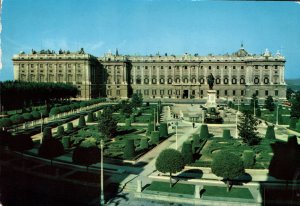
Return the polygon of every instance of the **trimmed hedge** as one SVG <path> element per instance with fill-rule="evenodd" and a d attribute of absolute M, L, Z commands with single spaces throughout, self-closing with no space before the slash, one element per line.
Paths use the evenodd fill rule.
<path fill-rule="evenodd" d="M 300 132 L 300 122 L 298 122 L 297 121 L 295 130 L 299 132 Z"/>
<path fill-rule="evenodd" d="M 62 143 L 65 149 L 69 148 L 70 146 L 70 137 L 69 136 L 66 136 L 62 137 Z"/>
<path fill-rule="evenodd" d="M 155 131 L 151 132 L 151 144 L 155 144 L 158 145 L 159 143 L 159 139 L 160 141 L 159 136 L 159 131 Z"/>
<path fill-rule="evenodd" d="M 242 157 L 245 169 L 246 168 L 252 168 L 254 166 L 255 160 L 255 154 L 253 150 L 244 150 Z"/>
<path fill-rule="evenodd" d="M 80 127 L 81 128 L 86 126 L 86 124 L 85 119 L 83 115 L 81 115 L 79 119 L 78 127 Z"/>
<path fill-rule="evenodd" d="M 199 147 L 200 145 L 201 140 L 200 139 L 200 135 L 198 134 L 193 134 L 192 138 L 193 140 L 193 146 L 195 147 Z"/>
<path fill-rule="evenodd" d="M 152 131 L 154 131 L 154 126 L 155 128 L 154 123 L 150 122 L 151 123 L 148 123 L 147 135 L 151 135 Z"/>
<path fill-rule="evenodd" d="M 140 149 L 145 150 L 143 149 L 148 149 L 149 148 L 148 139 L 149 138 L 141 138 L 140 143 Z"/>
<path fill-rule="evenodd" d="M 190 141 L 187 141 L 183 143 L 182 150 L 181 152 L 184 159 L 185 164 L 191 164 L 193 162 L 193 158 L 192 145 Z"/>
<path fill-rule="evenodd" d="M 202 124 L 200 130 L 200 139 L 208 139 L 209 137 L 208 126 L 206 124 Z"/>
<path fill-rule="evenodd" d="M 64 127 L 63 126 L 59 126 L 57 129 L 57 136 L 60 136 L 64 135 Z"/>
<path fill-rule="evenodd" d="M 124 156 L 123 154 L 124 159 L 130 160 L 134 158 L 135 154 L 134 140 L 132 139 L 127 139 L 125 143 L 124 152 Z"/>
<path fill-rule="evenodd" d="M 270 139 L 275 139 L 276 138 L 274 128 L 274 126 L 268 126 L 266 131 L 265 138 Z"/>
<path fill-rule="evenodd" d="M 295 117 L 292 117 L 290 120 L 289 128 L 292 129 L 296 129 L 296 124 L 298 121 L 299 120 Z"/>
<path fill-rule="evenodd" d="M 131 127 L 131 120 L 132 119 L 128 118 L 126 119 L 125 120 L 125 126 L 127 127 Z"/>
<path fill-rule="evenodd" d="M 168 136 L 168 127 L 167 123 L 160 123 L 159 132 L 159 137 L 162 138 L 160 137 L 164 138 L 167 138 Z"/>
<path fill-rule="evenodd" d="M 91 112 L 88 113 L 87 122 L 94 122 L 95 121 L 94 116 L 95 115 Z"/>
<path fill-rule="evenodd" d="M 72 122 L 68 122 L 67 125 L 67 132 L 72 132 L 74 128 L 73 125 L 73 123 Z"/>
<path fill-rule="evenodd" d="M 43 142 L 46 140 L 52 139 L 52 131 L 50 127 L 45 127 L 43 131 Z"/>
<path fill-rule="evenodd" d="M 222 137 L 228 139 L 232 138 L 231 134 L 229 129 L 225 129 L 224 128 Z"/>

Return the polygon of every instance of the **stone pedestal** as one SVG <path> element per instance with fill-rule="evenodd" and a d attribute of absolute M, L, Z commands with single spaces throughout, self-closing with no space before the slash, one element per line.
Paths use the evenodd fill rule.
<path fill-rule="evenodd" d="M 208 90 L 207 92 L 208 96 L 207 103 L 206 101 L 205 107 L 208 108 L 212 107 L 215 108 L 217 107 L 216 99 L 216 95 L 217 91 L 215 90 Z"/>

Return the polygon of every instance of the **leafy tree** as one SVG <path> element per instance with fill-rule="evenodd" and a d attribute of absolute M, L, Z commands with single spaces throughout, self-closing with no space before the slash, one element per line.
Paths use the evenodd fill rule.
<path fill-rule="evenodd" d="M 28 150 L 33 148 L 33 142 L 30 136 L 29 135 L 21 134 L 20 135 L 16 135 L 11 137 L 9 141 L 9 148 L 14 151 L 22 152 L 22 153 L 26 150 Z"/>
<path fill-rule="evenodd" d="M 64 147 L 64 149 L 66 149 L 70 147 L 70 136 L 63 136 L 62 139 L 62 143 Z"/>
<path fill-rule="evenodd" d="M 135 93 L 132 95 L 131 102 L 132 107 L 136 109 L 137 107 L 141 107 L 143 103 L 143 97 L 141 93 L 137 94 L 138 93 Z"/>
<path fill-rule="evenodd" d="M 295 95 L 295 97 L 291 99 L 292 106 L 291 107 L 291 114 L 290 112 L 291 117 L 295 117 L 295 118 L 299 119 L 300 115 L 300 92 L 297 92 Z"/>
<path fill-rule="evenodd" d="M 178 151 L 174 149 L 166 149 L 162 151 L 157 158 L 155 164 L 157 170 L 163 173 L 169 173 L 170 181 L 170 189 L 172 186 L 172 179 L 171 181 L 172 173 L 180 172 L 184 167 L 184 159 L 181 153 Z"/>
<path fill-rule="evenodd" d="M 111 138 L 115 136 L 117 132 L 117 122 L 115 118 L 114 118 L 112 114 L 112 110 L 108 107 L 109 108 L 104 109 L 102 114 L 99 116 L 98 123 L 98 128 L 99 132 L 100 132 L 107 138 Z"/>
<path fill-rule="evenodd" d="M 270 124 L 267 128 L 265 138 L 268 139 L 275 139 L 276 138 L 274 128 L 274 126 L 270 126 Z"/>
<path fill-rule="evenodd" d="M 261 116 L 261 110 L 259 106 L 258 108 L 257 106 L 256 111 L 255 113 L 258 118 L 262 117 Z"/>
<path fill-rule="evenodd" d="M 218 176 L 223 178 L 226 182 L 227 186 L 227 191 L 229 192 L 231 181 L 232 180 L 244 174 L 244 167 L 243 162 L 240 157 L 234 154 L 227 151 L 219 151 L 213 158 L 212 164 L 211 167 L 213 173 Z"/>
<path fill-rule="evenodd" d="M 250 105 L 253 109 L 254 107 L 254 105 L 256 109 L 258 106 L 258 98 L 256 94 L 254 93 L 252 96 L 252 98 L 250 102 Z"/>
<path fill-rule="evenodd" d="M 49 113 L 50 115 L 55 117 L 61 112 L 59 108 L 57 107 L 53 107 L 50 111 Z"/>
<path fill-rule="evenodd" d="M 10 120 L 11 120 L 13 124 L 21 124 L 25 122 L 23 121 L 25 121 L 23 116 L 18 114 L 16 114 L 12 116 L 11 115 Z"/>
<path fill-rule="evenodd" d="M 289 128 L 291 129 L 295 129 L 296 128 L 296 124 L 298 120 L 298 119 L 294 117 L 293 116 L 290 120 Z"/>
<path fill-rule="evenodd" d="M 125 120 L 125 126 L 127 127 L 131 127 L 131 120 L 132 119 L 128 118 L 126 119 Z"/>
<path fill-rule="evenodd" d="M 257 129 L 258 121 L 257 119 L 253 117 L 252 113 L 248 111 L 246 111 L 239 117 L 240 119 L 240 121 L 238 125 L 239 135 L 242 139 L 244 143 L 246 143 L 251 146 L 252 145 L 258 144 L 260 139 L 258 135 Z"/>
<path fill-rule="evenodd" d="M 63 154 L 64 152 L 64 148 L 61 142 L 57 139 L 52 138 L 50 139 L 45 139 L 40 146 L 38 152 L 39 156 L 46 158 L 51 160 L 51 164 L 52 166 L 52 162 L 53 158 L 57 157 Z"/>
<path fill-rule="evenodd" d="M 270 111 L 274 111 L 275 108 L 275 104 L 273 99 L 272 96 L 268 96 L 265 101 L 265 108 L 269 110 Z"/>
<path fill-rule="evenodd" d="M 132 105 L 127 101 L 123 100 L 120 104 L 120 110 L 121 114 L 125 116 L 126 118 L 130 117 L 130 114 L 131 116 L 133 110 L 132 109 Z"/>
<path fill-rule="evenodd" d="M 297 142 L 297 137 L 295 136 L 291 136 L 288 138 L 288 142 L 280 142 L 278 141 L 272 144 L 271 145 L 274 154 L 269 166 L 269 175 L 270 175 L 278 179 L 284 180 L 286 181 L 286 185 L 288 185 L 289 181 L 293 180 L 297 171 L 300 167 L 300 147 L 298 143 Z"/>
<path fill-rule="evenodd" d="M 290 100 L 293 93 L 294 93 L 293 89 L 289 88 L 288 88 L 286 92 L 286 96 L 287 100 Z"/>
<path fill-rule="evenodd" d="M 79 145 L 81 146 L 76 147 L 74 151 L 73 152 L 72 159 L 75 164 L 78 164 L 86 166 L 86 170 L 88 171 L 88 169 L 89 165 L 94 164 L 98 162 L 100 162 L 100 158 L 101 152 L 99 148 L 98 148 L 96 144 L 96 140 L 93 138 L 87 138 Z"/>
<path fill-rule="evenodd" d="M 127 139 L 125 143 L 124 152 L 124 159 L 130 160 L 134 158 L 135 154 L 134 140 L 132 139 Z"/>
<path fill-rule="evenodd" d="M 191 164 L 193 162 L 193 158 L 192 145 L 190 141 L 186 141 L 188 142 L 184 142 L 182 147 L 182 151 L 181 152 L 184 159 L 184 163 L 187 164 Z"/>
<path fill-rule="evenodd" d="M 25 121 L 32 121 L 34 119 L 32 114 L 30 113 L 25 113 L 22 115 Z"/>
<path fill-rule="evenodd" d="M 0 120 L 0 128 L 2 128 L 2 130 L 5 130 L 12 125 L 12 121 L 8 118 L 3 118 L 1 119 Z"/>

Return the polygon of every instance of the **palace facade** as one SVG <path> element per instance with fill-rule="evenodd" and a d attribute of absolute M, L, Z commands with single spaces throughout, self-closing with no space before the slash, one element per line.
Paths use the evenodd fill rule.
<path fill-rule="evenodd" d="M 38 52 L 33 51 L 29 54 L 21 53 L 13 56 L 14 74 L 15 80 L 40 82 L 58 82 L 69 83 L 77 86 L 80 91 L 79 98 L 85 99 L 98 97 L 119 98 L 126 99 L 130 97 L 132 93 L 142 93 L 145 100 L 158 99 L 165 99 L 169 101 L 184 99 L 206 100 L 208 87 L 207 78 L 211 73 L 215 79 L 214 90 L 216 90 L 219 101 L 241 99 L 247 102 L 255 92 L 261 101 L 270 95 L 279 100 L 284 100 L 286 97 L 286 84 L 284 79 L 285 59 L 278 51 L 274 56 L 267 49 L 262 55 L 253 55 L 248 53 L 242 46 L 238 51 L 232 54 L 203 56 L 187 54 L 180 56 L 170 55 L 166 55 L 133 56 L 108 53 L 101 57 L 95 57 L 89 54 L 85 54 L 83 50 L 74 53 L 61 51 L 57 54 L 51 50 Z"/>

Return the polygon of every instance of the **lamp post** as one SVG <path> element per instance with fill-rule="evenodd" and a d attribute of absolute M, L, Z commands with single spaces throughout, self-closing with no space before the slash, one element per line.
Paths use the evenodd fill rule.
<path fill-rule="evenodd" d="M 178 119 L 175 123 L 176 131 L 176 150 L 178 150 L 178 138 L 177 131 L 178 123 Z"/>
<path fill-rule="evenodd" d="M 256 117 L 256 108 L 255 107 L 256 103 L 256 99 L 254 99 L 254 117 Z"/>
<path fill-rule="evenodd" d="M 41 135 L 40 144 L 42 144 L 43 140 L 43 115 L 41 111 L 40 115 L 41 113 L 41 128 L 40 126 L 41 131 Z"/>
<path fill-rule="evenodd" d="M 237 111 L 236 116 L 236 126 L 235 124 L 236 128 L 236 135 L 235 133 L 236 140 L 238 137 L 238 117 L 239 111 Z"/>
<path fill-rule="evenodd" d="M 101 154 L 101 160 L 100 164 L 101 168 L 101 180 L 100 178 L 101 184 L 101 189 L 100 202 L 100 206 L 104 205 L 105 204 L 104 195 L 103 179 L 103 141 L 102 138 L 100 142 Z"/>
<path fill-rule="evenodd" d="M 276 111 L 276 126 L 278 126 L 278 117 L 279 113 L 278 115 L 279 111 L 279 107 L 278 103 L 279 105 L 279 100 L 277 100 L 276 105 L 277 106 Z"/>
<path fill-rule="evenodd" d="M 154 125 L 153 123 L 154 127 L 154 131 L 156 131 L 156 111 L 155 113 L 156 109 L 154 107 L 154 117 L 153 115 L 154 119 L 153 122 L 154 120 Z"/>

